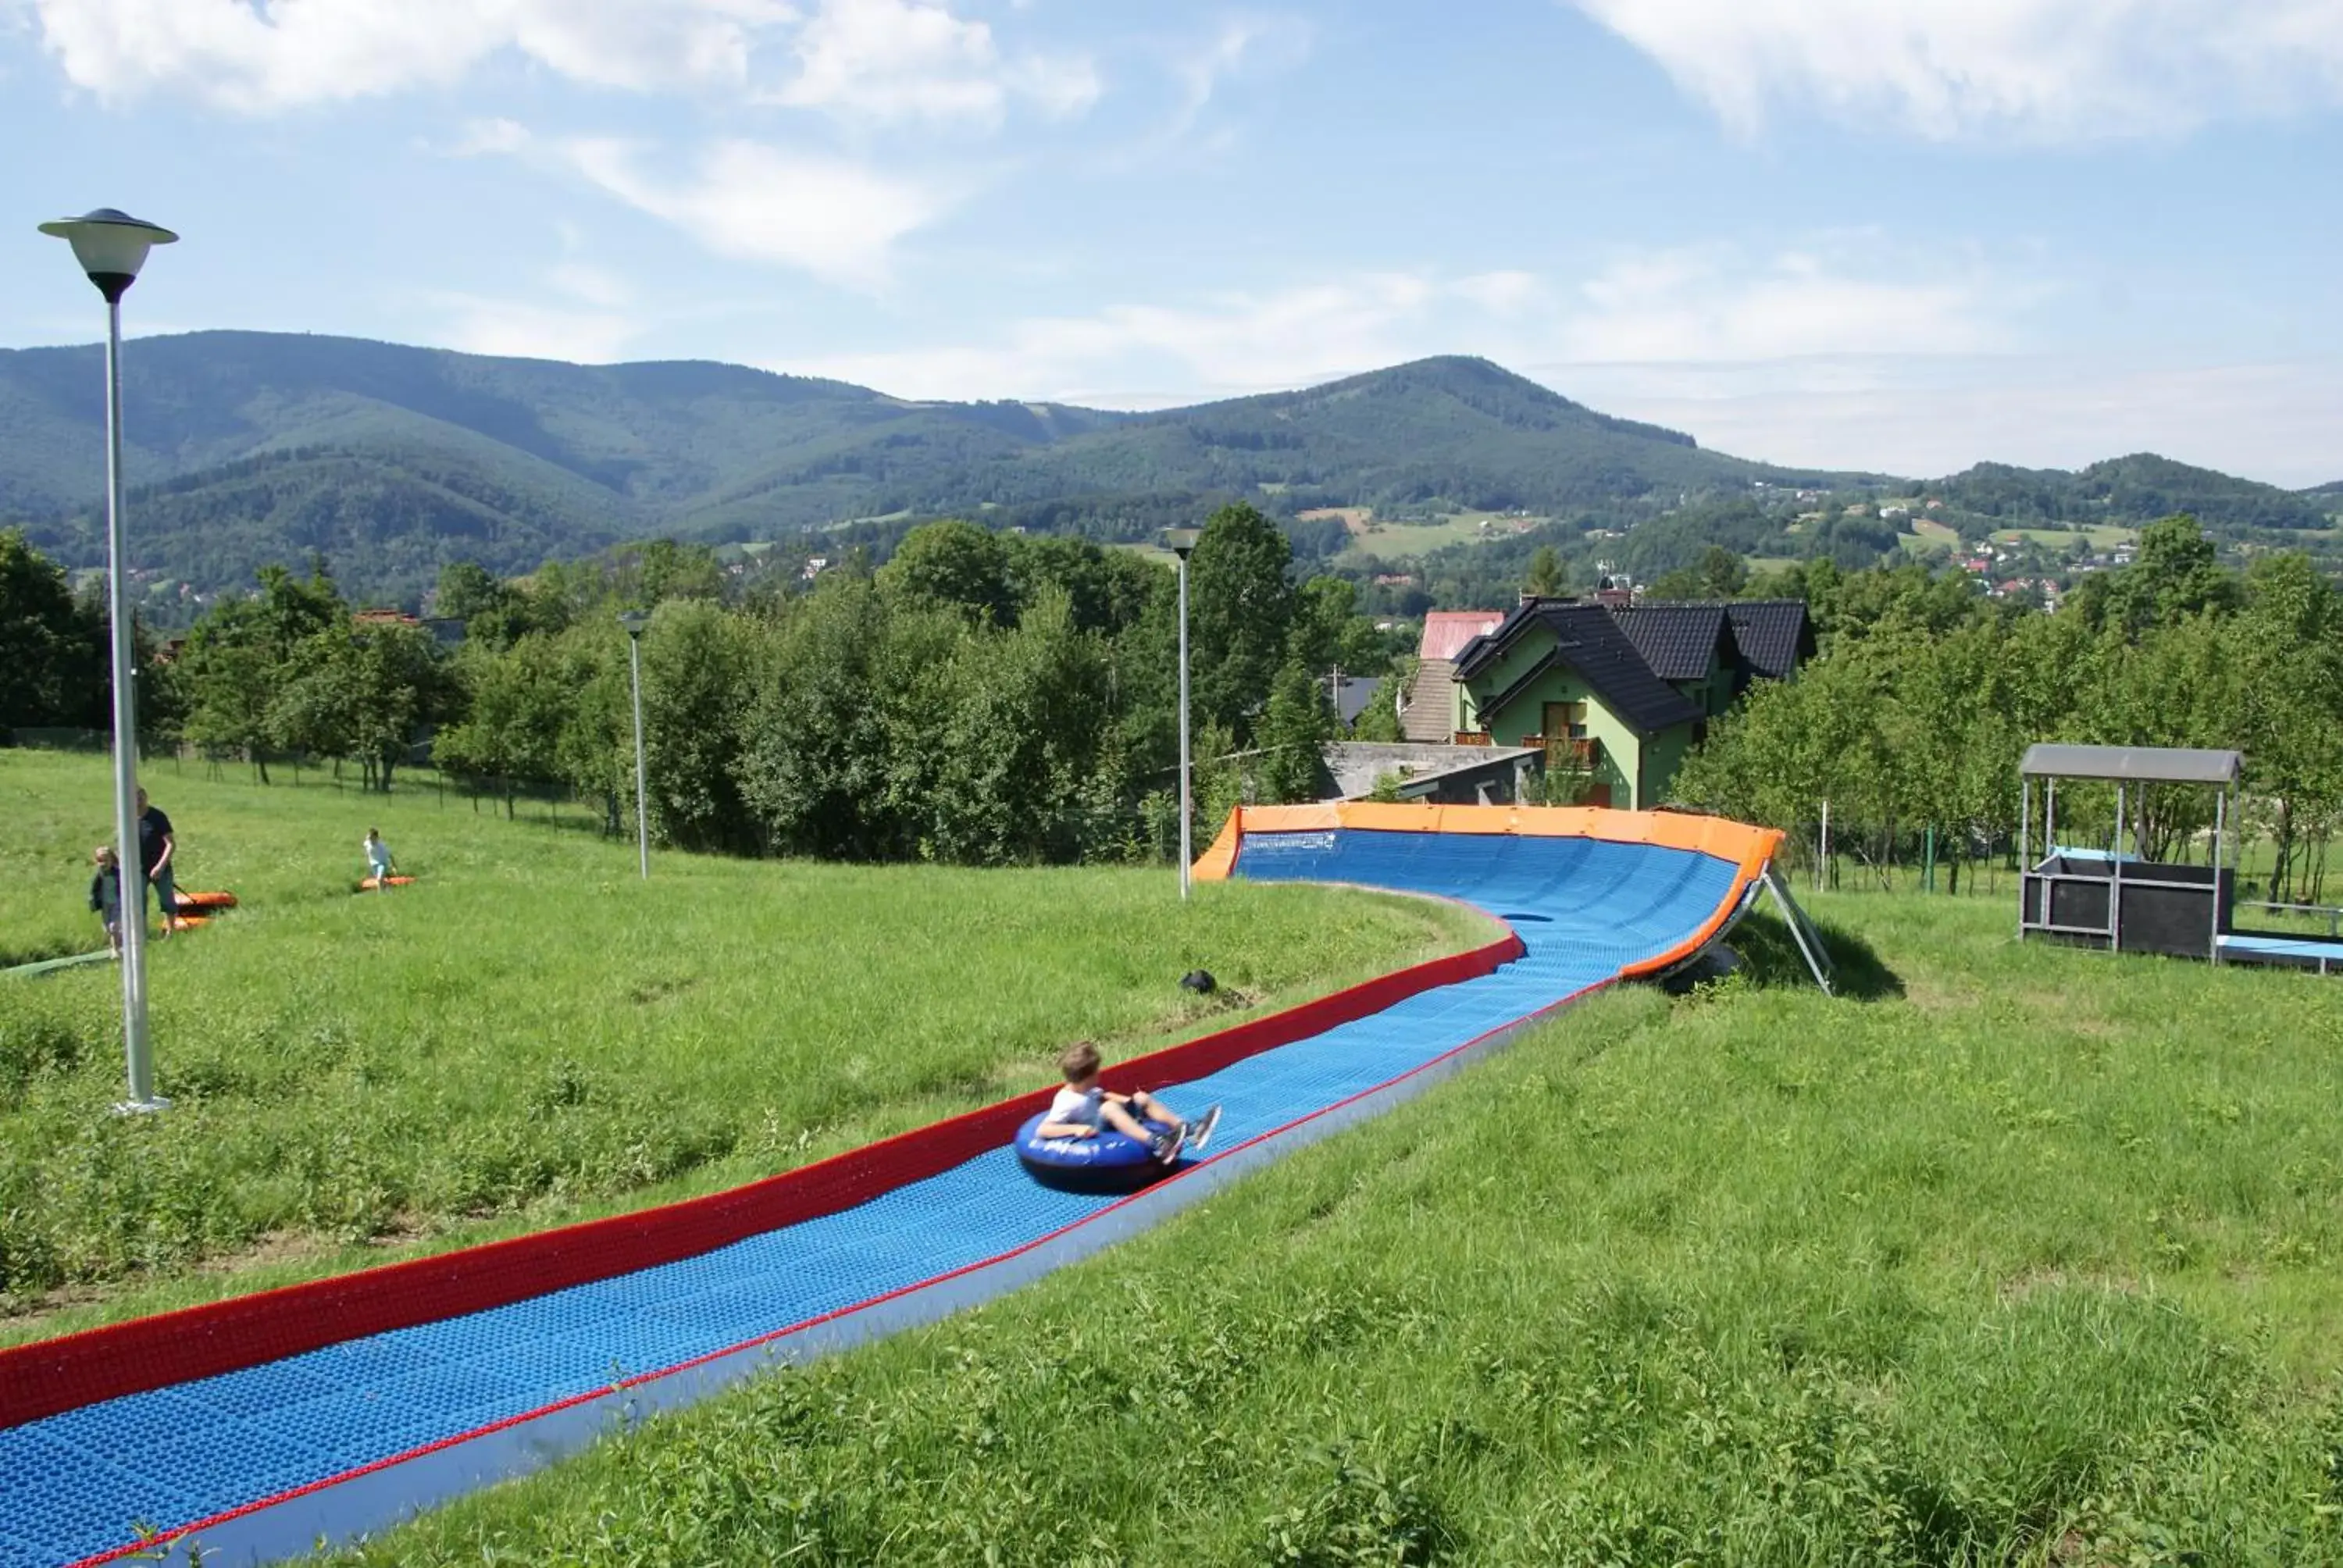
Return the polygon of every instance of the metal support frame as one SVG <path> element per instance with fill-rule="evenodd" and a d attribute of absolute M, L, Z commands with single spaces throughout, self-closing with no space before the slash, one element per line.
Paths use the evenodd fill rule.
<path fill-rule="evenodd" d="M 2208 944 L 2210 962 L 2217 966 L 2221 961 L 2220 924 L 2220 881 L 2227 829 L 2229 789 L 2225 785 L 2217 794 L 2217 815 L 2211 860 L 2215 893 L 2210 919 L 2211 926 Z"/>
<path fill-rule="evenodd" d="M 639 836 L 639 863 L 640 879 L 647 880 L 649 875 L 647 810 L 647 761 L 642 714 L 639 648 L 640 645 L 640 627 L 629 627 L 630 674 L 636 770 L 636 798 Z"/>
<path fill-rule="evenodd" d="M 1835 972 L 1818 931 L 1794 898 L 1784 880 L 1770 859 L 1760 873 L 1759 881 L 1771 895 L 1815 980 L 1825 995 L 1835 995 L 1834 982 Z"/>
<path fill-rule="evenodd" d="M 2123 862 L 2123 843 L 2127 809 L 2127 788 L 2119 782 L 2117 788 L 2117 808 L 2112 855 L 2107 931 L 2111 951 L 2121 952 L 2121 890 Z"/>
<path fill-rule="evenodd" d="M 2022 940 L 2031 911 L 2029 889 L 2026 879 L 2031 869 L 2031 829 L 2030 811 L 2032 797 L 2031 779 L 2021 776 L 2021 819 L 2017 854 L 2021 897 L 2017 935 Z"/>

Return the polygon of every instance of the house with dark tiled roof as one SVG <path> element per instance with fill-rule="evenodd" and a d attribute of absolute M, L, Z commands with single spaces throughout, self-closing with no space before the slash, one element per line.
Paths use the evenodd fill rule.
<path fill-rule="evenodd" d="M 1744 690 L 1751 678 L 1787 679 L 1793 678 L 1798 666 L 1815 655 L 1817 644 L 1805 602 L 1798 599 L 1729 600 L 1724 605 L 1746 666 Z"/>
<path fill-rule="evenodd" d="M 1693 702 L 1705 719 L 1724 714 L 1744 686 L 1744 658 L 1732 624 L 1723 603 L 1650 603 L 1611 608 L 1614 620 L 1652 671 Z"/>
<path fill-rule="evenodd" d="M 1789 678 L 1815 648 L 1805 604 L 1796 600 L 1618 605 L 1533 598 L 1457 652 L 1452 694 L 1453 729 L 1499 746 L 1543 749 L 1548 770 L 1584 775 L 1588 803 L 1644 809 L 1662 801 L 1683 759 L 1755 679 Z"/>

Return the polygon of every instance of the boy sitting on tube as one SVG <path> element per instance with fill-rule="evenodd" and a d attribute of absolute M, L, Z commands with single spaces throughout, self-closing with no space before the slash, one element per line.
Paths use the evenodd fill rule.
<path fill-rule="evenodd" d="M 1161 1101 L 1141 1090 L 1127 1095 L 1103 1090 L 1100 1082 L 1101 1060 L 1095 1045 L 1086 1040 L 1071 1045 L 1059 1058 L 1065 1085 L 1057 1091 L 1045 1119 L 1035 1130 L 1036 1138 L 1081 1140 L 1094 1137 L 1104 1128 L 1118 1131 L 1150 1148 L 1157 1160 L 1166 1165 L 1175 1162 L 1185 1147 L 1201 1153 L 1217 1124 L 1221 1109 L 1216 1105 L 1194 1123 L 1186 1122 Z M 1161 1128 L 1146 1125 L 1150 1120 L 1163 1124 Z"/>

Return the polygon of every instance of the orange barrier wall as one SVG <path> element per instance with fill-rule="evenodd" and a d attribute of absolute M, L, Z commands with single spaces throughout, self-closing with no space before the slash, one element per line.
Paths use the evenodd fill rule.
<path fill-rule="evenodd" d="M 1222 880 L 1236 873 L 1245 834 L 1352 830 L 1534 837 L 1574 837 L 1706 854 L 1735 867 L 1731 893 L 1694 933 L 1665 952 L 1623 970 L 1627 979 L 1662 972 L 1697 953 L 1730 922 L 1783 843 L 1783 832 L 1720 818 L 1677 812 L 1644 812 L 1587 807 L 1481 806 L 1337 802 L 1302 805 L 1238 807 L 1191 871 L 1194 879 Z"/>

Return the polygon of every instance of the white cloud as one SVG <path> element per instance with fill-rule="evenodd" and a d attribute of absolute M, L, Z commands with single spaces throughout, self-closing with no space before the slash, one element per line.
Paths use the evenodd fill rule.
<path fill-rule="evenodd" d="M 1894 251 L 1864 236 L 1841 236 L 1758 260 L 1724 245 L 1624 256 L 1592 277 L 1568 285 L 1518 268 L 1453 276 L 1421 270 L 1349 274 L 1262 294 L 1222 294 L 1185 305 L 1121 304 L 1086 316 L 1035 317 L 1010 323 L 989 339 L 898 352 L 850 355 L 774 368 L 809 369 L 907 396 L 959 398 L 1009 396 L 1155 403 L 1296 387 L 1418 357 L 1477 352 L 1501 362 L 1689 367 L 1857 355 L 1928 357 L 2003 351 L 2016 340 L 2009 317 L 2042 291 L 1970 261 Z"/>
<path fill-rule="evenodd" d="M 1518 270 L 1498 270 L 1461 278 L 1453 286 L 1454 293 L 1497 316 L 1515 316 L 1549 304 L 1551 296 L 1544 280 L 1534 274 Z"/>
<path fill-rule="evenodd" d="M 1192 128 L 1226 81 L 1248 74 L 1272 73 L 1291 68 L 1306 57 L 1314 40 L 1311 27 L 1298 19 L 1282 15 L 1257 15 L 1226 19 L 1206 43 L 1174 52 L 1168 64 L 1182 95 L 1170 125 L 1159 136 L 1159 139 L 1175 139 Z"/>
<path fill-rule="evenodd" d="M 582 309 L 453 293 L 428 295 L 422 302 L 447 320 L 440 340 L 448 347 L 467 352 L 502 357 L 556 359 L 579 363 L 611 363 L 624 359 L 644 332 L 644 323 L 639 314 L 592 308 Z"/>
<path fill-rule="evenodd" d="M 1657 59 L 1681 85 L 1740 130 L 1755 128 L 1774 102 L 1812 106 L 1865 123 L 1883 115 L 1926 136 L 1947 138 L 1981 131 L 2053 140 L 2172 134 L 2209 119 L 2343 103 L 2343 0 L 1575 0 L 1572 2 Z"/>
<path fill-rule="evenodd" d="M 22 0 L 35 15 L 44 43 L 71 82 L 107 101 L 127 100 L 156 89 L 183 89 L 235 112 L 259 114 L 451 82 L 491 55 L 508 49 L 558 75 L 594 85 L 631 89 L 680 88 L 745 81 L 752 48 L 761 33 L 794 20 L 796 13 L 781 0 Z"/>
<path fill-rule="evenodd" d="M 1713 361 L 1846 354 L 1963 354 L 2006 347 L 2008 310 L 2030 302 L 2033 290 L 2016 281 L 1990 276 L 1979 266 L 1924 256 L 1881 256 L 1866 244 L 1828 242 L 1752 264 L 1733 247 L 1707 246 L 1649 253 L 1620 260 L 1580 286 L 1584 306 L 1569 321 L 1563 346 L 1568 357 L 1581 361 Z"/>
<path fill-rule="evenodd" d="M 529 146 L 529 132 L 515 121 L 498 117 L 473 121 L 466 126 L 462 136 L 443 150 L 447 156 L 456 157 L 518 154 Z"/>
<path fill-rule="evenodd" d="M 1011 324 L 991 341 L 778 362 L 771 368 L 849 379 L 905 397 L 947 398 L 1016 397 L 1129 407 L 1155 406 L 1307 385 L 1457 347 L 1456 307 L 1475 307 L 1485 279 L 1446 281 L 1422 272 L 1355 274 L 1261 295 L 1226 294 L 1193 306 L 1120 305 L 1087 316 L 1029 317 Z"/>
<path fill-rule="evenodd" d="M 572 259 L 555 264 L 547 273 L 547 283 L 557 291 L 586 304 L 606 309 L 617 309 L 629 304 L 634 293 L 623 279 L 604 268 Z"/>
<path fill-rule="evenodd" d="M 832 282 L 868 287 L 884 281 L 891 249 L 901 237 L 934 220 L 953 205 L 955 196 L 939 186 L 892 176 L 852 162 L 737 139 L 719 142 L 703 150 L 689 176 L 648 170 L 635 144 L 606 139 L 579 139 L 561 145 L 558 154 L 576 172 L 628 205 L 681 228 L 707 249 L 725 257 L 791 266 Z"/>
<path fill-rule="evenodd" d="M 880 123 L 908 120 L 1000 121 L 1012 96 L 1025 98 L 1046 114 L 1066 116 L 1087 111 L 1101 92 L 1098 74 L 1087 57 L 1027 55 L 1005 60 L 987 23 L 958 19 L 942 6 L 905 0 L 826 0 L 793 43 L 799 73 L 775 95 L 777 102 Z"/>

